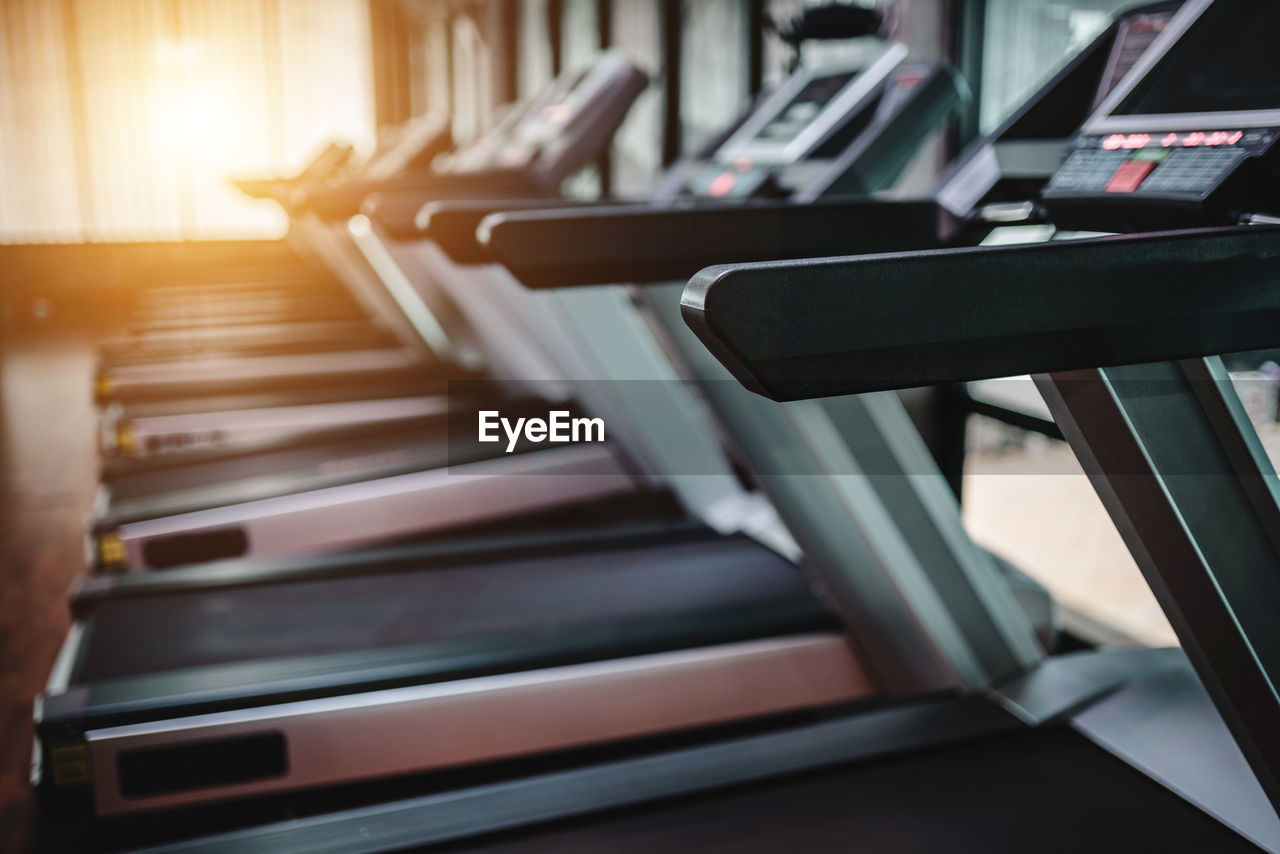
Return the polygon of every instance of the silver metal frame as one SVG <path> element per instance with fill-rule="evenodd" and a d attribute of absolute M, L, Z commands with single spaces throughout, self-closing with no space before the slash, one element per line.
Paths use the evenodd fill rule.
<path fill-rule="evenodd" d="M 345 231 L 378 277 L 382 286 L 390 295 L 401 313 L 430 351 L 440 359 L 457 361 L 458 353 L 449 335 L 391 257 L 382 241 L 375 237 L 369 219 L 363 215 L 357 215 L 348 220 Z"/>
<path fill-rule="evenodd" d="M 440 324 L 421 309 L 413 316 L 407 314 L 394 293 L 394 283 L 389 287 L 382 278 L 382 272 L 373 265 L 355 241 L 346 221 L 326 222 L 313 212 L 304 212 L 292 219 L 290 230 L 291 242 L 305 244 L 308 252 L 336 274 L 370 317 L 376 318 L 392 330 L 402 345 L 431 360 L 446 358 L 452 351 L 448 335 Z"/>
<path fill-rule="evenodd" d="M 376 542 L 385 538 L 429 532 L 633 492 L 638 482 L 609 445 L 580 445 L 561 447 L 450 467 L 410 473 L 122 524 L 113 530 L 125 552 L 125 571 L 149 570 L 144 553 L 147 542 L 166 537 L 234 527 L 243 530 L 248 540 L 248 555 L 256 558 L 300 554 L 315 554 Z"/>
<path fill-rule="evenodd" d="M 1280 574 L 1280 481 L 1267 458 L 1221 362 L 1217 357 L 1036 376 L 1041 393 L 1151 588 L 1273 806 L 1280 808 L 1280 680 Z"/>
<path fill-rule="evenodd" d="M 481 761 L 491 761 L 849 702 L 870 696 L 873 684 L 840 634 L 806 634 L 489 676 L 100 729 L 87 732 L 96 814 L 101 817 L 438 769 Z M 270 779 L 131 798 L 121 793 L 116 760 L 125 751 L 189 744 L 266 732 L 283 733 L 287 752 L 287 773 Z"/>
<path fill-rule="evenodd" d="M 1070 719 L 1072 728 L 1268 851 L 1280 853 L 1280 819 L 1257 781 L 1243 754 L 1181 650 L 1171 649 L 1180 665 L 1132 680 Z"/>

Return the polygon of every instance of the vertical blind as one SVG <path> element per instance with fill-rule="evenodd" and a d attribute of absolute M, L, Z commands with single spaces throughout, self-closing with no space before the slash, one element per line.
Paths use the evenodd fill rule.
<path fill-rule="evenodd" d="M 0 243 L 206 239 L 280 236 L 287 224 L 275 204 L 247 199 L 226 182 L 232 176 L 258 177 L 296 172 L 330 140 L 341 139 L 361 147 L 371 146 L 375 128 L 368 11 L 366 0 L 5 0 L 0 5 Z"/>

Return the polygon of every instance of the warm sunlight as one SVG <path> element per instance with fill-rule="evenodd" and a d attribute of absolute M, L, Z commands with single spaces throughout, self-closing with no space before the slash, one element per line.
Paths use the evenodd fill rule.
<path fill-rule="evenodd" d="M 41 131 L 0 141 L 8 153 L 0 182 L 10 185 L 0 202 L 0 239 L 140 240 L 282 236 L 288 224 L 277 205 L 247 198 L 228 184 L 229 177 L 259 177 L 294 173 L 333 139 L 367 147 L 373 140 L 375 123 L 370 72 L 369 5 L 359 0 L 314 0 L 274 4 L 216 2 L 169 4 L 149 0 L 74 1 L 58 4 L 32 4 L 20 30 L 33 38 L 7 39 L 13 69 L 21 67 L 30 85 L 12 90 L 12 100 L 0 99 L 0 117 Z"/>

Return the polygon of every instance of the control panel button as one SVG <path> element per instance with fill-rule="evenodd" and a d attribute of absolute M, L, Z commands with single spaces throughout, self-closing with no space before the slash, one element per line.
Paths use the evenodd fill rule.
<path fill-rule="evenodd" d="M 708 187 L 708 194 L 713 198 L 721 198 L 729 194 L 737 182 L 737 177 L 733 171 L 724 171 L 715 177 L 710 183 Z"/>
<path fill-rule="evenodd" d="M 1158 165 L 1153 161 L 1133 159 L 1127 161 L 1119 166 L 1106 184 L 1105 191 L 1109 193 L 1131 193 L 1135 191 L 1150 172 Z"/>

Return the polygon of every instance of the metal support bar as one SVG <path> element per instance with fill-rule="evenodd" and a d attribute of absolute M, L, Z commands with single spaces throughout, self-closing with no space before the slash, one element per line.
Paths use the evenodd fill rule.
<path fill-rule="evenodd" d="M 1188 655 L 1272 803 L 1280 808 L 1280 628 L 1280 483 L 1253 430 L 1219 357 L 1040 375 L 1036 383 L 1173 626 Z"/>

